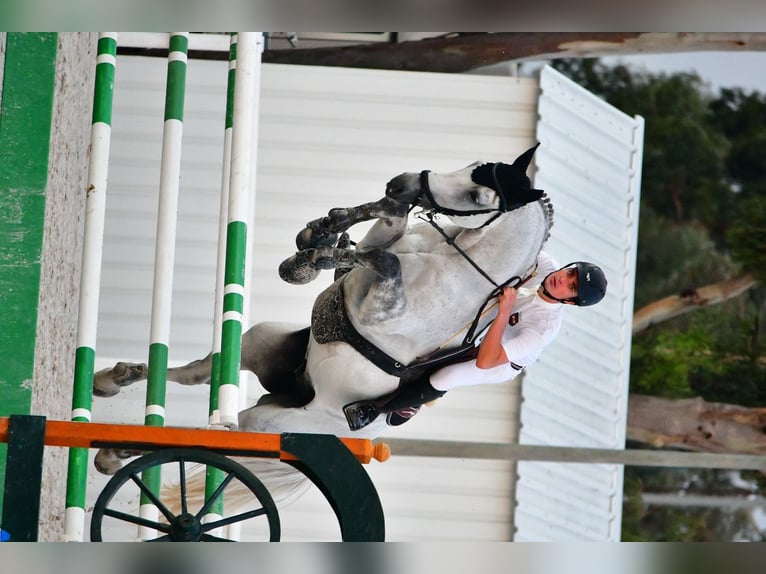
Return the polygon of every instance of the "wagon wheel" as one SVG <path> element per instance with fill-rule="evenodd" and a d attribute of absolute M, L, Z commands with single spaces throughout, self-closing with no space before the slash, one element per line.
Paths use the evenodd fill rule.
<path fill-rule="evenodd" d="M 281 529 L 277 508 L 268 490 L 248 469 L 224 456 L 208 450 L 191 448 L 169 448 L 150 453 L 130 463 L 117 472 L 106 485 L 96 501 L 91 520 L 91 541 L 103 542 L 102 529 L 111 526 L 124 527 L 132 525 L 147 527 L 158 531 L 159 536 L 150 541 L 232 541 L 209 533 L 214 529 L 259 517 L 266 516 L 267 524 L 260 522 L 257 526 L 267 529 L 268 541 L 280 541 Z M 200 463 L 224 472 L 223 480 L 207 502 L 198 509 L 191 509 L 188 504 L 186 463 Z M 206 523 L 200 521 L 215 502 L 225 501 L 227 489 L 234 485 L 238 481 L 252 493 L 260 504 L 260 508 L 239 513 Z M 154 467 L 160 467 L 178 473 L 180 496 L 180 511 L 177 515 L 168 508 L 169 500 L 163 501 L 149 489 L 142 479 L 141 472 Z M 126 511 L 116 508 L 118 502 L 113 500 L 114 496 L 124 486 L 123 495 L 134 491 L 134 501 L 140 492 L 145 494 L 159 510 L 162 522 L 149 520 L 139 515 L 137 509 Z M 104 523 L 104 517 L 110 518 Z"/>

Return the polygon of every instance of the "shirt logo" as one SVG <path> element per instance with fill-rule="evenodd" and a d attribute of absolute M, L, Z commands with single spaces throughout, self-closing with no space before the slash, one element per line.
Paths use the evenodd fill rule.
<path fill-rule="evenodd" d="M 519 322 L 520 318 L 520 312 L 516 312 L 512 314 L 511 314 L 509 318 L 508 323 L 510 326 L 514 326 Z"/>

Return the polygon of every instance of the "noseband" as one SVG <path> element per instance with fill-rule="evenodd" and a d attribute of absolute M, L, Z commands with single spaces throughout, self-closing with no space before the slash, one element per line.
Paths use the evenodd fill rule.
<path fill-rule="evenodd" d="M 430 205 L 430 211 L 446 215 L 457 216 L 468 216 L 484 214 L 496 212 L 496 215 L 483 224 L 480 228 L 488 225 L 496 219 L 502 213 L 507 212 L 507 205 L 496 174 L 497 164 L 494 164 L 492 174 L 500 204 L 500 208 L 491 208 L 472 210 L 456 210 L 442 206 L 436 200 L 430 188 L 428 175 L 430 174 L 430 170 L 423 170 L 420 174 L 420 192 L 413 202 L 413 206 L 424 194 Z"/>

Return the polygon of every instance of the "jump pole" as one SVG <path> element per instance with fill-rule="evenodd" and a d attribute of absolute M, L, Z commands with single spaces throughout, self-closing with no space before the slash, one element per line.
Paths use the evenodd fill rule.
<path fill-rule="evenodd" d="M 220 217 L 212 351 L 209 420 L 210 428 L 219 428 L 227 426 L 222 423 L 219 405 L 219 391 L 221 384 L 221 352 L 223 321 L 223 304 L 227 256 L 227 239 L 228 231 L 232 160 L 232 136 L 234 129 L 234 106 L 237 71 L 241 66 L 238 62 L 238 33 L 231 33 L 225 120 L 222 180 L 220 200 Z M 256 34 L 256 56 L 249 59 L 245 56 L 245 65 L 252 65 L 255 78 L 254 96 L 249 103 L 249 108 L 258 110 L 258 102 L 260 67 L 260 54 L 262 50 L 261 34 Z M 234 411 L 224 413 L 224 421 L 237 420 L 238 414 L 246 401 L 246 386 L 239 381 L 239 367 L 237 367 L 238 397 Z M 210 497 L 223 479 L 223 474 L 215 469 L 211 468 L 207 470 L 206 483 L 206 495 Z M 220 499 L 203 520 L 218 520 L 222 511 L 222 503 Z M 239 157 L 248 156 L 251 164 L 256 164 L 254 151 L 258 148 L 250 143 L 250 150 L 242 150 Z M 253 125 L 237 125 L 241 129 L 251 129 L 253 134 L 257 134 L 257 113 L 252 115 Z M 249 290 L 243 284 L 243 316 L 247 315 Z M 238 525 L 227 526 L 229 539 L 239 539 Z M 254 189 L 252 173 L 246 187 L 248 199 L 252 199 Z M 249 261 L 251 252 L 245 244 L 245 278 L 250 268 Z M 231 409 L 235 407 L 233 398 L 227 398 L 224 402 L 225 408 Z M 249 201 L 246 217 L 251 218 L 255 201 Z M 241 345 L 241 336 L 234 340 L 229 340 L 228 344 Z M 250 41 L 245 39 L 245 49 L 252 49 Z M 240 121 L 239 114 L 236 121 Z"/>
<path fill-rule="evenodd" d="M 228 66 L 223 149 L 221 187 L 220 196 L 216 280 L 214 307 L 210 392 L 209 403 L 209 427 L 215 428 L 221 425 L 218 395 L 220 387 L 221 375 L 221 348 L 223 313 L 224 279 L 226 259 L 226 241 L 228 217 L 228 209 L 231 163 L 231 155 L 234 91 L 236 72 L 237 33 L 232 33 L 230 37 L 230 46 Z"/>
<path fill-rule="evenodd" d="M 180 179 L 184 108 L 189 36 L 187 32 L 174 32 L 169 35 L 169 45 L 163 133 L 155 258 L 145 415 L 145 426 L 164 426 L 169 337 L 170 329 L 178 202 Z M 158 510 L 142 492 L 139 513 L 141 517 L 157 521 Z M 143 480 L 155 493 L 160 491 L 161 478 L 158 467 L 143 472 Z M 154 530 L 139 527 L 139 537 L 143 539 L 152 535 Z"/>
<path fill-rule="evenodd" d="M 251 216 L 250 191 L 254 182 L 252 166 L 254 157 L 253 144 L 258 96 L 258 78 L 260 70 L 261 34 L 249 32 L 237 34 L 236 61 L 236 77 L 232 112 L 231 155 L 223 296 L 221 338 L 221 374 L 218 401 L 220 424 L 233 429 L 237 428 L 240 397 L 239 388 L 242 324 L 245 307 L 245 283 L 248 235 L 247 223 Z"/>
<path fill-rule="evenodd" d="M 118 33 L 99 33 L 98 40 L 88 179 L 86 191 L 85 215 L 77 332 L 71 420 L 78 422 L 91 422 L 92 394 L 100 287 L 109 156 L 110 152 L 111 122 Z M 71 448 L 69 452 L 64 524 L 64 541 L 82 541 L 84 537 L 85 504 L 87 479 L 88 448 Z"/>
<path fill-rule="evenodd" d="M 221 188 L 220 193 L 219 222 L 213 330 L 209 400 L 209 414 L 208 429 L 225 429 L 220 423 L 220 412 L 218 406 L 218 395 L 220 387 L 221 367 L 221 347 L 225 264 L 226 258 L 226 242 L 230 177 L 234 90 L 236 73 L 237 33 L 231 33 L 228 65 L 224 131 Z M 205 489 L 206 501 L 211 497 L 224 479 L 224 474 L 218 469 L 209 466 L 206 470 L 206 484 Z M 208 513 L 202 518 L 202 522 L 214 522 L 223 517 L 223 500 L 218 498 L 209 509 Z M 211 533 L 217 536 L 226 537 L 220 528 Z"/>

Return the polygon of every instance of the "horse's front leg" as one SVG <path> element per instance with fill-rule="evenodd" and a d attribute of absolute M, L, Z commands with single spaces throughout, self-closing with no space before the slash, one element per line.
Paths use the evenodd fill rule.
<path fill-rule="evenodd" d="M 393 253 L 380 249 L 374 249 L 367 251 L 321 246 L 300 251 L 282 262 L 279 267 L 279 275 L 285 281 L 292 284 L 305 284 L 316 278 L 320 271 L 329 269 L 344 270 L 360 267 L 372 269 L 379 275 L 381 281 L 388 281 L 401 282 L 401 267 L 398 257 Z"/>
<path fill-rule="evenodd" d="M 409 208 L 408 204 L 398 202 L 387 197 L 385 197 L 377 201 L 347 208 L 335 208 L 329 211 L 327 216 L 308 222 L 305 228 L 299 232 L 296 238 L 296 245 L 299 250 L 321 247 L 335 246 L 339 235 L 358 223 L 375 219 L 383 220 L 393 232 L 395 227 L 393 219 L 406 219 Z"/>

